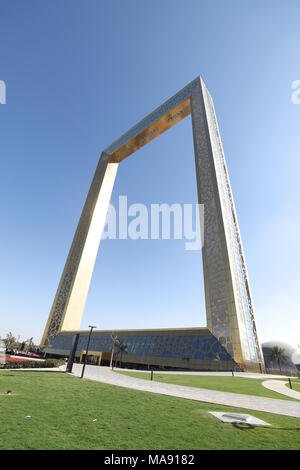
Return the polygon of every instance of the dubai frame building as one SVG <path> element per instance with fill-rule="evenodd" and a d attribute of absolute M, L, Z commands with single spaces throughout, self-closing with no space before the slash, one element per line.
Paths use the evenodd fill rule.
<path fill-rule="evenodd" d="M 116 175 L 119 164 L 137 150 L 187 116 L 191 114 L 193 133 L 198 199 L 199 204 L 204 204 L 204 226 L 201 231 L 204 235 L 202 253 L 207 326 L 203 328 L 148 330 L 119 330 L 118 335 L 127 346 L 126 363 L 174 368 L 223 370 L 238 366 L 243 370 L 264 372 L 264 361 L 258 338 L 246 265 L 236 213 L 219 130 L 212 99 L 202 79 L 198 77 L 104 150 L 101 155 L 73 240 L 44 332 L 40 347 L 46 352 L 59 355 L 68 355 L 75 332 L 80 334 L 77 355 L 81 355 L 85 350 L 88 332 L 79 330 L 81 320 Z M 93 335 L 92 350 L 101 363 L 101 355 L 110 353 L 109 331 L 95 331 Z"/>

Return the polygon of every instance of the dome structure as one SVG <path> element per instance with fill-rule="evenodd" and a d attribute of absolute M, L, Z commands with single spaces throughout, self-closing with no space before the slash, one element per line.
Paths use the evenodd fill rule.
<path fill-rule="evenodd" d="M 264 357 L 266 368 L 269 373 L 277 374 L 280 373 L 288 375 L 298 375 L 298 369 L 295 364 L 300 365 L 300 349 L 298 349 L 285 342 L 279 341 L 270 341 L 262 344 L 262 349 Z M 279 363 L 276 359 L 271 360 L 272 351 L 275 346 L 283 350 L 286 360 Z"/>

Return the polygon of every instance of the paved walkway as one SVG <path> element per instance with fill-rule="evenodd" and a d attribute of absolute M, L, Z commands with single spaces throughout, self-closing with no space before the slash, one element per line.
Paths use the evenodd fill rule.
<path fill-rule="evenodd" d="M 216 372 L 218 371 L 211 372 L 207 371 L 203 372 L 199 371 L 175 371 L 155 370 L 154 373 L 157 374 L 162 373 L 160 374 L 181 375 L 188 375 L 211 376 L 232 376 L 232 371 Z M 234 372 L 234 376 L 237 377 L 247 378 L 262 379 L 264 378 L 269 379 L 273 379 L 277 378 L 282 379 L 287 379 L 288 376 L 279 375 L 265 374 L 256 373 L 238 372 Z M 136 371 L 132 369 L 128 369 L 122 368 L 123 369 L 116 368 L 113 370 L 120 371 L 137 372 L 141 374 L 145 373 L 149 375 L 151 370 L 140 370 Z"/>
<path fill-rule="evenodd" d="M 300 403 L 292 401 L 253 396 L 241 394 L 223 392 L 191 387 L 163 383 L 130 377 L 110 370 L 108 367 L 90 366 L 86 365 L 84 377 L 93 380 L 113 385 L 159 394 L 194 400 L 204 402 L 266 412 L 300 418 Z M 82 364 L 74 364 L 72 374 L 80 377 L 82 368 Z"/>
<path fill-rule="evenodd" d="M 276 380 L 269 380 L 263 382 L 262 385 L 267 388 L 271 390 L 290 397 L 296 399 L 300 400 L 300 392 L 293 390 L 286 386 L 287 382 L 280 381 Z M 292 383 L 293 385 L 293 380 Z"/>

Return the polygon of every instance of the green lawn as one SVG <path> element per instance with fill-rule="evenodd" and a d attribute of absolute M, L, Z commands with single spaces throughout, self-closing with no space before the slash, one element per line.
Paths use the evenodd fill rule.
<path fill-rule="evenodd" d="M 289 397 L 272 391 L 265 388 L 261 383 L 267 379 L 256 379 L 232 376 L 208 376 L 176 374 L 166 374 L 159 372 L 154 372 L 153 376 L 153 380 L 160 382 L 207 389 L 227 392 L 236 393 L 266 397 L 271 398 L 293 400 Z M 150 380 L 151 375 L 150 372 L 143 372 L 119 371 L 117 372 L 134 377 Z"/>
<path fill-rule="evenodd" d="M 0 371 L 0 449 L 69 449 L 144 450 L 241 449 L 300 449 L 300 420 L 266 413 L 251 411 L 142 392 L 81 379 L 58 372 L 34 371 L 8 371 Z M 251 414 L 270 423 L 273 427 L 248 427 L 222 423 L 207 411 L 231 411 Z M 12 396 L 4 395 L 8 389 L 12 390 Z"/>
<path fill-rule="evenodd" d="M 292 379 L 291 378 L 292 385 L 292 389 L 295 391 L 300 392 L 300 380 Z M 286 386 L 290 389 L 289 383 L 287 383 Z"/>

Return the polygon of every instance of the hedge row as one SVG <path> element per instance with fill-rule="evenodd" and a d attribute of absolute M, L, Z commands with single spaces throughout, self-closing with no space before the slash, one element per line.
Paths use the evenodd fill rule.
<path fill-rule="evenodd" d="M 3 369 L 10 369 L 29 368 L 47 368 L 58 367 L 66 362 L 58 359 L 47 359 L 44 361 L 17 361 L 19 360 L 13 361 L 9 361 L 1 365 Z"/>

